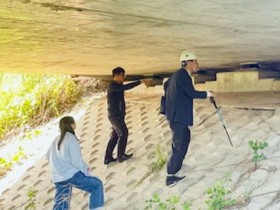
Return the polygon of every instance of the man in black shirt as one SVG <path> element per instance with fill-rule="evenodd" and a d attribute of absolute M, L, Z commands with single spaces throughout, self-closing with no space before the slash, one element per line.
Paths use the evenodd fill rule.
<path fill-rule="evenodd" d="M 131 89 L 141 84 L 140 81 L 133 82 L 128 84 L 123 84 L 125 77 L 125 71 L 122 67 L 118 67 L 113 69 L 112 73 L 113 77 L 113 81 L 109 85 L 107 91 L 108 118 L 112 126 L 112 130 L 110 139 L 108 143 L 105 155 L 104 164 L 108 164 L 111 162 L 117 161 L 122 162 L 131 158 L 134 154 L 125 154 L 126 146 L 127 145 L 128 131 L 125 121 L 126 107 L 124 97 L 124 91 Z M 113 158 L 113 151 L 118 143 L 117 152 L 117 158 Z"/>

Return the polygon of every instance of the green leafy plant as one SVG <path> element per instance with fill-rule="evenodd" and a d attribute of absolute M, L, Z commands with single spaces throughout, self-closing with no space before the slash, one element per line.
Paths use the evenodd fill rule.
<path fill-rule="evenodd" d="M 155 209 L 158 210 L 175 210 L 181 207 L 181 209 L 186 210 L 191 210 L 191 203 L 187 201 L 186 201 L 182 203 L 180 201 L 180 197 L 175 195 L 172 196 L 165 201 L 161 201 L 161 200 L 160 196 L 156 193 L 155 192 L 152 196 L 152 199 L 147 200 L 145 201 L 146 205 L 145 210 Z"/>
<path fill-rule="evenodd" d="M 32 187 L 31 186 L 28 190 L 27 194 L 28 198 L 27 204 L 25 205 L 24 210 L 36 210 L 36 196 L 38 192 L 38 190 L 36 190 Z"/>
<path fill-rule="evenodd" d="M 265 141 L 261 142 L 261 141 L 254 140 L 250 140 L 249 143 L 249 145 L 253 152 L 253 156 L 252 160 L 255 166 L 255 170 L 257 167 L 259 162 L 266 159 L 266 157 L 262 152 L 260 155 L 259 151 L 264 149 L 268 147 L 268 143 Z"/>
<path fill-rule="evenodd" d="M 27 158 L 27 156 L 24 151 L 22 147 L 19 147 L 17 152 L 11 157 L 5 158 L 1 157 L 0 160 L 0 177 L 4 175 L 11 169 L 13 165 L 21 162 L 22 160 Z"/>
<path fill-rule="evenodd" d="M 8 171 L 10 170 L 12 166 L 12 162 L 10 161 L 8 161 L 4 158 L 0 158 L 0 177 L 4 176 L 7 172 Z"/>
<path fill-rule="evenodd" d="M 33 127 L 61 114 L 79 101 L 84 92 L 84 89 L 76 84 L 70 76 L 59 75 L 55 76 L 36 74 L 24 75 L 26 74 L 0 74 L 1 78 L 0 83 L 0 139 L 3 140 L 12 133 L 13 134 L 17 131 L 19 131 L 25 127 Z"/>
<path fill-rule="evenodd" d="M 24 151 L 22 147 L 19 147 L 17 152 L 15 152 L 17 153 L 13 155 L 12 159 L 13 163 L 18 163 L 22 160 L 27 158 L 27 156 Z"/>
<path fill-rule="evenodd" d="M 33 139 L 39 136 L 42 132 L 42 131 L 38 129 L 34 129 L 32 130 L 31 130 L 25 133 L 22 137 L 22 139 L 32 140 Z"/>
<path fill-rule="evenodd" d="M 167 156 L 165 152 L 160 143 L 156 146 L 156 148 L 153 154 L 153 161 L 150 165 L 149 168 L 152 173 L 154 172 L 158 172 L 162 169 L 165 164 L 167 160 Z"/>
<path fill-rule="evenodd" d="M 223 178 L 215 182 L 214 185 L 206 190 L 206 194 L 208 195 L 208 199 L 204 202 L 208 205 L 208 210 L 221 210 L 228 206 L 236 205 L 237 203 L 236 199 L 230 198 L 231 190 L 226 187 L 225 185 L 230 182 L 232 181 L 230 177 L 228 175 Z"/>
<path fill-rule="evenodd" d="M 145 180 L 148 177 L 153 173 L 157 173 L 158 172 L 162 169 L 165 164 L 167 160 L 167 155 L 163 148 L 162 147 L 160 143 L 159 142 L 156 146 L 156 148 L 154 152 L 153 150 L 152 157 L 152 161 L 149 165 L 149 171 L 147 171 L 145 175 L 135 183 L 136 184 L 132 186 L 135 187 L 142 183 L 144 179 Z"/>
<path fill-rule="evenodd" d="M 185 210 L 191 210 L 191 202 L 187 201 L 186 201 L 182 203 L 182 209 Z"/>

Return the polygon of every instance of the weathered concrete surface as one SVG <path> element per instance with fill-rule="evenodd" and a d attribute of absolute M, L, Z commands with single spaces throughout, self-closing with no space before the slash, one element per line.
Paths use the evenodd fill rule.
<path fill-rule="evenodd" d="M 1 0 L 0 5 L 0 72 L 44 72 L 99 75 L 110 74 L 112 68 L 119 65 L 125 67 L 129 74 L 140 74 L 172 71 L 178 67 L 179 56 L 182 50 L 189 49 L 195 50 L 199 56 L 201 68 L 214 68 L 233 67 L 242 62 L 279 60 L 280 47 L 280 29 L 279 25 L 280 15 L 280 2 L 276 0 L 267 1 L 249 0 L 245 1 L 241 0 L 230 1 L 218 0 L 200 0 L 192 1 L 178 0 L 174 1 L 160 0 L 94 0 L 71 0 L 67 1 L 57 0 Z"/>
<path fill-rule="evenodd" d="M 205 83 L 195 84 L 196 88 L 199 90 L 211 90 L 219 92 L 219 93 L 224 92 L 254 92 L 275 91 L 280 91 L 280 81 L 274 78 L 266 78 L 270 77 L 279 76 L 274 71 L 271 75 L 269 71 L 265 73 L 260 71 L 250 70 L 252 71 L 229 72 L 217 73 L 216 77 L 216 81 L 206 81 Z"/>
<path fill-rule="evenodd" d="M 87 100 L 86 106 L 79 104 L 80 117 L 77 122 L 77 131 L 84 158 L 91 168 L 93 174 L 99 176 L 103 180 L 105 191 L 105 202 L 106 210 L 143 210 L 146 205 L 145 201 L 151 198 L 152 194 L 157 192 L 163 201 L 173 195 L 179 195 L 182 201 L 193 200 L 191 209 L 196 210 L 208 210 L 204 202 L 207 198 L 204 192 L 218 179 L 230 172 L 233 181 L 228 187 L 234 191 L 232 197 L 239 199 L 240 204 L 228 209 L 235 210 L 279 210 L 279 190 L 280 186 L 279 175 L 280 134 L 279 127 L 279 109 L 280 97 L 271 93 L 258 93 L 220 94 L 217 98 L 217 104 L 222 105 L 221 112 L 235 147 L 230 146 L 221 124 L 217 116 L 212 115 L 215 110 L 208 100 L 195 100 L 195 124 L 192 130 L 192 139 L 189 151 L 183 165 L 182 172 L 187 175 L 187 179 L 171 189 L 165 186 L 166 166 L 161 171 L 150 173 L 149 165 L 157 160 L 154 153 L 159 144 L 165 153 L 170 153 L 171 145 L 171 133 L 167 122 L 162 115 L 158 115 L 159 102 L 161 94 L 154 88 L 139 87 L 135 91 L 126 94 L 127 104 L 127 112 L 126 121 L 130 132 L 127 150 L 134 153 L 134 157 L 129 161 L 121 163 L 113 163 L 106 167 L 103 163 L 104 150 L 109 137 L 110 127 L 106 112 L 106 98 L 92 99 Z M 0 210 L 14 210 L 23 209 L 28 203 L 27 194 L 29 187 L 33 186 L 38 192 L 36 198 L 36 208 L 42 210 L 48 210 L 52 208 L 54 192 L 54 188 L 50 180 L 49 165 L 44 157 L 28 168 L 22 177 L 11 187 L 2 193 L 0 199 Z M 270 146 L 262 151 L 268 159 L 260 163 L 258 168 L 254 172 L 251 160 L 253 154 L 248 145 L 248 140 L 266 140 Z M 84 210 L 88 209 L 88 194 L 74 189 L 71 204 L 71 209 Z M 250 108 L 270 108 L 271 110 L 234 109 L 238 106 Z M 249 199 L 243 204 L 241 198 L 245 197 L 248 192 Z M 57 132 L 57 120 L 55 120 L 53 129 Z M 43 139 L 51 142 L 53 138 Z M 49 127 L 46 135 L 52 131 Z M 204 120 L 200 126 L 197 125 Z M 142 91 L 146 92 L 145 96 Z"/>

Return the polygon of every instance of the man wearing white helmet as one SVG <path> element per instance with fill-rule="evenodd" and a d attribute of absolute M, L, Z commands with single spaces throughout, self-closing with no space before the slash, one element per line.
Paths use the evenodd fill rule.
<path fill-rule="evenodd" d="M 197 72 L 199 68 L 197 57 L 194 52 L 190 51 L 185 51 L 181 54 L 180 61 L 182 67 L 178 70 L 172 74 L 172 75 L 168 80 L 165 85 L 165 115 L 169 123 L 170 127 L 172 131 L 172 153 L 170 158 L 168 162 L 167 171 L 166 186 L 172 186 L 176 184 L 176 183 L 185 179 L 185 176 L 179 176 L 175 174 L 181 169 L 183 161 L 188 150 L 189 143 L 191 138 L 190 133 L 189 126 L 193 126 L 193 99 L 197 99 L 199 98 L 203 99 L 212 96 L 214 96 L 214 92 L 210 91 L 196 91 L 194 88 L 191 77 L 191 74 Z"/>

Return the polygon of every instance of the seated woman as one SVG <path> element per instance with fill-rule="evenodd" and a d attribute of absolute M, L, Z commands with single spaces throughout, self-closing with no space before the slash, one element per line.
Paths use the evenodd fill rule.
<path fill-rule="evenodd" d="M 47 153 L 47 158 L 49 162 L 51 171 L 52 179 L 55 186 L 56 191 L 54 201 L 54 205 L 53 210 L 68 210 L 70 207 L 70 202 L 72 190 L 73 186 L 77 188 L 85 191 L 90 193 L 89 206 L 89 210 L 99 210 L 103 209 L 104 203 L 104 197 L 103 186 L 102 182 L 99 178 L 89 175 L 89 169 L 87 165 L 83 160 L 79 143 L 74 131 L 76 127 L 74 118 L 70 116 L 66 116 L 61 119 L 59 123 L 59 127 L 61 132 L 59 136 L 58 135 L 51 145 Z"/>

